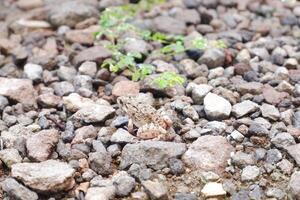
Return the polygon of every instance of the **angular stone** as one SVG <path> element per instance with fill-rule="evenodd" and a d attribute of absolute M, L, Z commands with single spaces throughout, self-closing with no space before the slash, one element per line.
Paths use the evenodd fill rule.
<path fill-rule="evenodd" d="M 210 182 L 206 184 L 205 185 L 201 191 L 202 195 L 206 198 L 221 197 L 226 195 L 226 191 L 223 188 L 223 187 L 222 183 L 212 182 Z"/>
<path fill-rule="evenodd" d="M 0 158 L 8 168 L 11 168 L 12 165 L 17 163 L 21 163 L 22 162 L 22 158 L 19 153 L 17 149 L 9 148 L 7 149 L 1 150 L 0 153 Z"/>
<path fill-rule="evenodd" d="M 168 200 L 168 191 L 164 184 L 160 183 L 161 182 L 156 182 L 148 180 L 142 182 L 142 186 L 143 186 L 146 192 L 150 197 L 151 199 L 156 200 Z"/>
<path fill-rule="evenodd" d="M 66 163 L 53 160 L 48 160 L 43 162 L 37 163 L 20 163 L 12 165 L 11 176 L 23 182 L 27 186 L 37 191 L 42 193 L 66 191 L 70 189 L 74 186 L 75 182 L 73 177 L 75 170 L 71 166 Z"/>
<path fill-rule="evenodd" d="M 184 143 L 178 143 L 159 141 L 141 141 L 140 143 L 130 144 L 125 145 L 122 152 L 121 159 L 120 168 L 123 169 L 135 163 L 138 164 L 143 164 L 149 167 L 157 170 L 167 166 L 168 160 L 173 157 L 178 157 L 182 155 L 185 151 L 186 147 Z"/>
<path fill-rule="evenodd" d="M 223 66 L 225 59 L 225 52 L 224 54 L 223 50 L 215 48 L 210 48 L 205 51 L 205 52 L 200 58 L 198 61 L 199 64 L 205 64 L 210 69 L 218 67 Z"/>
<path fill-rule="evenodd" d="M 129 81 L 118 81 L 114 86 L 112 90 L 112 94 L 117 97 L 122 96 L 134 96 L 138 95 L 140 88 L 139 84 L 137 82 Z"/>
<path fill-rule="evenodd" d="M 225 168 L 227 164 L 227 161 L 230 157 L 231 152 L 234 152 L 234 148 L 230 144 L 224 137 L 220 136 L 212 136 L 206 135 L 208 136 L 202 136 L 192 143 L 192 144 L 183 156 L 182 159 L 187 165 L 193 169 L 199 169 L 205 171 L 212 171 L 219 174 L 223 173 Z M 221 146 L 223 148 L 217 148 Z"/>
<path fill-rule="evenodd" d="M 85 200 L 107 200 L 114 199 L 115 193 L 115 187 L 113 186 L 107 186 L 105 187 L 92 187 L 88 188 L 88 189 L 86 193 Z"/>
<path fill-rule="evenodd" d="M 28 79 L 24 79 L 6 78 L 0 77 L 0 95 L 2 95 L 8 98 L 21 103 L 26 107 L 31 108 L 36 106 L 36 93 L 33 87 L 32 82 L 32 81 Z"/>
<path fill-rule="evenodd" d="M 275 121 L 279 119 L 280 118 L 280 114 L 278 110 L 275 106 L 263 103 L 261 107 L 260 106 L 261 113 L 262 111 L 262 116 L 270 119 Z"/>
<path fill-rule="evenodd" d="M 206 114 L 209 119 L 224 119 L 230 116 L 232 105 L 225 99 L 224 98 L 212 93 L 209 93 L 205 96 L 204 101 L 204 110 Z"/>
<path fill-rule="evenodd" d="M 103 60 L 111 56 L 111 52 L 103 47 L 101 46 L 95 46 L 88 48 L 82 51 L 75 56 L 73 60 L 73 64 L 77 66 L 78 66 L 82 63 L 86 61 L 94 61 L 100 64 L 104 61 Z"/>
<path fill-rule="evenodd" d="M 289 182 L 288 187 L 289 191 L 292 196 L 292 198 L 296 200 L 300 199 L 300 171 L 295 171 L 292 175 Z"/>
<path fill-rule="evenodd" d="M 242 102 L 234 105 L 232 108 L 232 114 L 237 117 L 239 118 L 244 116 L 248 114 L 256 111 L 259 107 L 259 105 L 249 100 L 246 100 Z"/>
<path fill-rule="evenodd" d="M 97 104 L 92 107 L 84 107 L 79 110 L 74 114 L 73 114 L 72 118 L 77 121 L 81 122 L 82 121 L 86 123 L 99 123 L 103 122 L 108 118 L 112 116 L 115 112 L 115 110 L 112 106 L 104 105 L 97 105 Z"/>
<path fill-rule="evenodd" d="M 294 144 L 296 145 L 291 145 L 287 147 L 286 148 L 286 149 L 288 153 L 296 162 L 299 167 L 300 165 L 300 144 Z"/>
<path fill-rule="evenodd" d="M 58 131 L 54 129 L 49 129 L 51 130 L 43 130 L 32 136 L 28 138 L 26 142 L 26 146 L 29 158 L 35 161 L 43 161 L 47 160 L 50 156 L 57 143 L 59 138 Z"/>
<path fill-rule="evenodd" d="M 238 91 L 239 92 L 243 95 L 247 93 L 254 94 L 261 94 L 263 88 L 263 84 L 258 82 L 246 82 L 248 83 L 243 83 L 239 84 L 236 86 Z"/>
<path fill-rule="evenodd" d="M 38 200 L 38 195 L 34 192 L 24 186 L 16 181 L 15 179 L 11 178 L 6 178 L 5 180 L 0 183 L 2 184 L 0 184 L 2 188 L 8 195 L 10 197 L 13 199 L 24 200 Z"/>
<path fill-rule="evenodd" d="M 167 16 L 159 16 L 154 19 L 154 26 L 157 31 L 163 32 L 171 34 L 184 34 L 185 30 L 186 27 L 184 22 L 180 20 L 177 20 L 171 17 Z"/>

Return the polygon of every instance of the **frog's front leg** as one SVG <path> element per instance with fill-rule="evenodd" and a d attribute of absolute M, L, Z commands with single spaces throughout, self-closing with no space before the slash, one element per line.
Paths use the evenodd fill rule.
<path fill-rule="evenodd" d="M 146 124 L 139 128 L 137 132 L 137 137 L 141 139 L 150 139 L 157 138 L 161 135 L 163 135 L 167 134 L 167 131 L 163 128 L 153 123 L 148 123 L 150 124 Z"/>

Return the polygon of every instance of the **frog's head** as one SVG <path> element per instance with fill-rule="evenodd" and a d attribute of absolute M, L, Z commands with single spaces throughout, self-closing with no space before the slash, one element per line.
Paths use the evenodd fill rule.
<path fill-rule="evenodd" d="M 117 99 L 117 104 L 118 104 L 120 109 L 125 112 L 127 112 L 128 108 L 128 107 L 131 103 L 133 101 L 132 97 L 128 96 L 122 96 Z"/>

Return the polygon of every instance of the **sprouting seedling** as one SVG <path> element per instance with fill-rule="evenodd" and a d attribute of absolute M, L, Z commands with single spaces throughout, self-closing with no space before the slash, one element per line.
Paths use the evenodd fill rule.
<path fill-rule="evenodd" d="M 138 64 L 137 68 L 134 72 L 132 76 L 132 80 L 135 81 L 142 80 L 154 72 L 155 68 L 153 65 L 149 64 Z"/>
<path fill-rule="evenodd" d="M 185 82 L 185 78 L 184 78 L 180 75 L 174 72 L 164 72 L 160 74 L 158 74 L 160 75 L 153 80 L 153 84 L 155 84 L 158 88 L 163 89 L 170 87 L 173 87 L 177 85 L 181 85 Z"/>

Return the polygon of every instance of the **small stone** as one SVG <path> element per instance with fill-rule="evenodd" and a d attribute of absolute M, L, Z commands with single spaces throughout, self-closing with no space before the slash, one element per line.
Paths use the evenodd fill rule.
<path fill-rule="evenodd" d="M 55 95 L 50 93 L 45 93 L 47 94 L 42 94 L 38 96 L 37 100 L 38 104 L 42 106 L 43 107 L 49 108 L 54 107 L 54 108 L 58 106 L 62 103 L 61 97 Z"/>
<path fill-rule="evenodd" d="M 129 132 L 121 128 L 118 128 L 116 132 L 115 131 L 111 137 L 110 141 L 114 143 L 133 143 L 137 141 L 137 138 L 129 133 Z"/>
<path fill-rule="evenodd" d="M 275 134 L 277 135 L 271 139 L 271 142 L 278 148 L 284 148 L 288 146 L 296 144 L 295 140 L 294 139 L 289 133 L 284 132 L 282 133 Z"/>
<path fill-rule="evenodd" d="M 79 73 L 84 74 L 82 75 L 87 75 L 91 77 L 94 77 L 96 75 L 97 69 L 97 64 L 95 62 L 85 61 L 87 62 L 83 62 L 78 69 Z"/>
<path fill-rule="evenodd" d="M 240 151 L 236 153 L 232 156 L 232 164 L 233 164 L 240 167 L 250 165 L 254 165 L 255 163 L 255 159 L 253 155 L 254 154 L 248 154 Z"/>
<path fill-rule="evenodd" d="M 176 175 L 184 173 L 184 166 L 183 162 L 179 159 L 175 158 L 171 158 L 168 162 L 168 165 L 171 171 L 171 173 Z"/>
<path fill-rule="evenodd" d="M 216 173 L 221 174 L 224 170 L 227 164 L 227 160 L 230 158 L 230 154 L 234 151 L 234 149 L 223 136 L 212 136 L 206 135 L 208 136 L 201 136 L 194 142 L 192 144 L 182 157 L 183 162 L 193 169 L 200 169 L 204 171 L 212 171 Z M 214 148 L 217 146 L 222 146 L 222 149 L 218 148 Z"/>
<path fill-rule="evenodd" d="M 72 67 L 60 66 L 58 70 L 57 71 L 57 76 L 58 76 L 60 80 L 65 81 L 72 81 L 76 75 L 77 73 L 76 69 Z"/>
<path fill-rule="evenodd" d="M 246 166 L 243 170 L 241 176 L 241 180 L 244 181 L 255 181 L 258 177 L 260 175 L 260 171 L 258 167 L 254 166 Z"/>
<path fill-rule="evenodd" d="M 135 53 L 148 54 L 148 52 L 151 48 L 151 47 L 146 41 L 139 39 L 128 37 L 127 37 L 125 41 L 125 43 L 122 48 L 123 48 L 126 53 Z"/>
<path fill-rule="evenodd" d="M 201 181 L 206 182 L 217 182 L 220 178 L 220 176 L 213 172 L 209 171 L 210 172 L 202 172 L 201 174 L 201 178 L 205 179 Z"/>
<path fill-rule="evenodd" d="M 222 183 L 212 182 L 210 182 L 206 184 L 201 191 L 202 195 L 206 198 L 218 197 L 222 197 L 226 195 L 226 191 L 223 188 L 223 187 Z"/>
<path fill-rule="evenodd" d="M 82 63 L 86 61 L 93 61 L 97 63 L 97 64 L 101 64 L 102 63 L 104 59 L 108 58 L 111 56 L 111 52 L 104 48 L 105 47 L 99 46 L 95 46 L 86 49 L 82 51 L 77 55 L 73 58 L 73 61 L 74 65 L 78 66 Z"/>
<path fill-rule="evenodd" d="M 254 94 L 261 94 L 261 93 L 263 89 L 263 84 L 258 82 L 248 82 L 246 83 L 242 83 L 238 85 L 237 84 L 237 88 L 238 92 L 239 92 L 243 95 L 247 93 Z"/>
<path fill-rule="evenodd" d="M 298 63 L 297 59 L 293 58 L 289 58 L 285 61 L 284 66 L 285 67 L 288 69 L 297 69 Z"/>
<path fill-rule="evenodd" d="M 263 91 L 263 95 L 267 103 L 273 104 L 275 105 L 279 103 L 283 100 L 288 96 L 288 94 L 283 92 L 277 92 L 273 87 L 266 85 L 268 86 L 264 86 Z"/>
<path fill-rule="evenodd" d="M 156 182 L 148 180 L 149 181 L 142 181 L 142 183 L 141 183 L 146 192 L 150 197 L 151 199 L 156 200 L 167 200 L 168 198 L 168 193 L 167 189 L 164 184 L 160 183 L 161 182 Z"/>
<path fill-rule="evenodd" d="M 297 199 L 299 199 L 300 197 L 300 171 L 295 171 L 292 175 L 289 182 L 288 187 L 289 191 L 292 196 L 292 198 Z"/>
<path fill-rule="evenodd" d="M 203 84 L 198 84 L 200 85 L 193 84 L 195 85 L 191 86 L 190 87 L 192 87 L 192 98 L 195 104 L 202 104 L 203 102 L 204 97 L 213 89 L 213 87 L 209 85 Z M 188 87 L 190 86 L 187 86 L 188 89 Z"/>
<path fill-rule="evenodd" d="M 260 107 L 261 113 L 262 111 L 262 116 L 270 119 L 275 121 L 279 119 L 280 118 L 280 114 L 278 110 L 275 106 L 269 104 L 265 104 L 265 103 Z"/>
<path fill-rule="evenodd" d="M 175 196 L 175 200 L 197 200 L 197 196 L 195 194 L 183 193 L 176 193 Z"/>
<path fill-rule="evenodd" d="M 282 158 L 282 156 L 281 152 L 277 149 L 271 149 L 267 151 L 266 158 L 266 162 L 272 164 L 278 163 Z"/>
<path fill-rule="evenodd" d="M 295 160 L 298 166 L 300 165 L 300 144 L 294 144 L 296 145 L 292 145 L 288 146 L 285 148 L 290 156 Z"/>
<path fill-rule="evenodd" d="M 130 193 L 134 188 L 136 184 L 135 181 L 135 179 L 128 175 L 127 172 L 123 171 L 120 172 L 112 177 L 113 183 L 116 189 L 116 195 L 119 196 L 124 197 L 129 195 Z"/>
<path fill-rule="evenodd" d="M 75 91 L 74 86 L 70 83 L 66 81 L 61 81 L 63 82 L 57 82 L 52 84 L 52 86 L 56 95 L 60 96 L 64 96 L 68 95 L 73 92 Z"/>
<path fill-rule="evenodd" d="M 238 142 L 242 142 L 244 139 L 244 135 L 239 132 L 240 131 L 235 130 L 230 134 L 230 138 L 231 138 L 236 141 Z"/>
<path fill-rule="evenodd" d="M 254 122 L 250 124 L 249 131 L 248 129 L 249 134 L 257 136 L 269 136 L 269 134 L 270 134 L 268 129 L 264 126 L 259 123 L 255 122 Z"/>
<path fill-rule="evenodd" d="M 240 103 L 236 104 L 232 107 L 232 114 L 237 117 L 239 118 L 244 116 L 248 114 L 256 111 L 259 107 L 259 105 L 249 100 L 247 100 Z"/>
<path fill-rule="evenodd" d="M 22 162 L 22 158 L 19 153 L 17 149 L 8 148 L 8 149 L 1 150 L 0 153 L 0 158 L 3 162 L 8 168 L 11 168 L 12 165 L 17 163 L 21 163 Z"/>
<path fill-rule="evenodd" d="M 49 129 L 51 130 L 43 130 L 32 136 L 28 138 L 26 142 L 26 146 L 28 153 L 28 157 L 33 160 L 41 162 L 42 161 L 46 161 L 50 156 L 54 148 L 58 142 L 59 137 L 58 132 L 58 131 L 54 129 Z"/>
<path fill-rule="evenodd" d="M 122 96 L 136 96 L 139 92 L 140 88 L 138 83 L 137 82 L 129 81 L 118 81 L 114 86 L 112 92 L 113 95 L 117 97 Z"/>
<path fill-rule="evenodd" d="M 66 163 L 53 160 L 48 160 L 43 162 L 37 163 L 20 163 L 12 165 L 12 169 L 11 172 L 13 177 L 23 182 L 27 186 L 37 191 L 42 192 L 47 192 L 51 193 L 51 192 L 55 193 L 61 191 L 66 191 L 70 189 L 74 186 L 75 182 L 73 177 L 75 170 L 71 166 Z"/>
<path fill-rule="evenodd" d="M 15 179 L 11 178 L 6 178 L 5 180 L 0 183 L 1 186 L 4 192 L 5 191 L 7 193 L 10 198 L 22 200 L 38 200 L 38 195 L 34 192 L 24 186 L 16 181 Z"/>
<path fill-rule="evenodd" d="M 171 34 L 178 34 L 180 35 L 185 33 L 185 28 L 186 28 L 185 24 L 182 20 L 178 20 L 174 18 L 167 16 L 161 16 L 154 18 L 154 22 L 153 20 L 154 25 L 154 29 L 155 29 L 158 31 Z"/>
<path fill-rule="evenodd" d="M 102 152 L 94 152 L 89 154 L 89 159 L 88 159 L 91 170 L 92 169 L 96 172 L 101 175 L 108 175 L 112 172 L 111 165 L 112 159 L 110 154 L 105 151 L 100 151 Z"/>
<path fill-rule="evenodd" d="M 278 199 L 284 199 L 284 198 L 286 195 L 282 190 L 277 188 L 271 187 L 272 188 L 268 188 L 266 192 L 266 196 L 268 197 L 272 197 Z"/>
<path fill-rule="evenodd" d="M 85 196 L 85 200 L 109 200 L 114 198 L 115 194 L 115 187 L 113 186 L 107 186 L 105 187 L 92 187 L 88 188 L 88 189 Z"/>
<path fill-rule="evenodd" d="M 97 131 L 92 124 L 88 126 L 84 126 L 80 128 L 78 128 L 75 132 L 75 136 L 72 141 L 71 144 L 85 143 L 86 142 L 97 137 Z"/>
<path fill-rule="evenodd" d="M 71 30 L 65 33 L 65 37 L 68 42 L 73 43 L 78 43 L 84 45 L 93 45 L 95 37 L 93 37 L 92 33 L 93 32 L 87 29 L 81 29 L 79 30 Z"/>
<path fill-rule="evenodd" d="M 283 160 L 279 162 L 278 161 L 277 166 L 283 173 L 288 175 L 291 174 L 294 166 L 291 162 L 286 159 L 281 159 Z"/>
<path fill-rule="evenodd" d="M 229 117 L 231 110 L 232 107 L 230 103 L 225 99 L 224 98 L 212 93 L 209 93 L 205 96 L 204 101 L 204 109 L 206 114 L 209 119 L 223 119 Z"/>
<path fill-rule="evenodd" d="M 4 109 L 9 103 L 7 98 L 1 95 L 0 96 L 0 111 L 3 111 Z"/>
<path fill-rule="evenodd" d="M 215 68 L 218 67 L 223 66 L 225 59 L 225 55 L 223 51 L 223 50 L 215 48 L 209 48 L 209 49 L 205 51 L 205 52 L 200 58 L 198 61 L 199 64 L 206 64 L 209 69 Z"/>
<path fill-rule="evenodd" d="M 43 70 L 42 66 L 36 64 L 28 63 L 24 66 L 24 73 L 27 78 L 31 79 L 31 80 L 36 82 L 41 80 L 42 76 Z"/>

